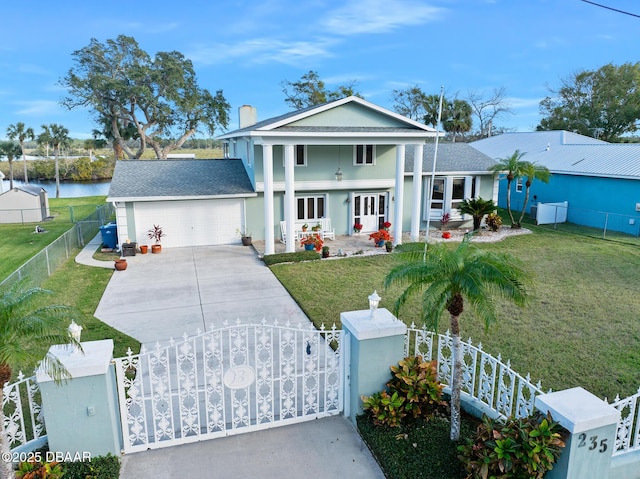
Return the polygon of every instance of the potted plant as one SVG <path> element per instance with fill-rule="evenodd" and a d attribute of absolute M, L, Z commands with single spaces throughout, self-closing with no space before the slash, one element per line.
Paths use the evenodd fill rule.
<path fill-rule="evenodd" d="M 354 225 L 353 229 L 355 233 L 360 233 L 361 229 L 362 231 L 363 225 L 360 223 L 356 222 Z"/>
<path fill-rule="evenodd" d="M 153 224 L 153 228 L 148 230 L 147 235 L 148 238 L 154 240 L 155 244 L 152 245 L 152 253 L 159 253 L 161 250 L 161 238 L 165 235 L 161 226 Z"/>
<path fill-rule="evenodd" d="M 323 246 L 322 249 L 322 258 L 328 258 L 329 256 L 329 247 L 327 246 Z"/>
<path fill-rule="evenodd" d="M 252 243 L 252 237 L 250 232 L 248 233 L 245 229 L 241 229 L 239 227 L 236 231 L 237 235 L 241 238 L 242 244 L 245 246 L 250 246 Z"/>
<path fill-rule="evenodd" d="M 312 227 L 312 231 L 320 231 L 321 227 L 321 225 L 319 222 L 314 226 Z"/>
<path fill-rule="evenodd" d="M 323 246 L 323 242 L 319 234 L 315 234 L 306 237 L 301 240 L 301 246 L 305 248 L 305 250 L 311 251 L 315 249 L 316 251 L 320 252 Z"/>
<path fill-rule="evenodd" d="M 380 247 L 384 246 L 385 242 L 391 240 L 391 236 L 388 230 L 384 229 L 379 230 L 370 234 L 369 239 L 374 240 L 375 246 Z"/>
<path fill-rule="evenodd" d="M 449 223 L 450 219 L 450 214 L 448 213 L 444 213 L 441 218 L 440 223 L 440 227 L 443 232 L 442 235 L 443 238 L 447 239 L 451 238 L 451 233 L 448 231 L 446 231 L 448 223 Z"/>
<path fill-rule="evenodd" d="M 385 241 L 385 245 L 387 252 L 392 252 L 393 248 L 393 244 L 392 241 L 388 240 L 389 241 Z"/>
<path fill-rule="evenodd" d="M 302 226 L 302 231 L 305 232 L 306 232 L 308 228 L 308 224 L 306 223 L 305 222 Z"/>

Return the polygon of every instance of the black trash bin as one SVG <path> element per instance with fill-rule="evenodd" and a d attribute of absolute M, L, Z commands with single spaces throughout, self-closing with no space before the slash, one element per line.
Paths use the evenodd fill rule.
<path fill-rule="evenodd" d="M 133 242 L 129 243 L 123 243 L 122 246 L 122 256 L 135 256 L 136 254 L 137 243 Z"/>
<path fill-rule="evenodd" d="M 103 243 L 106 248 L 115 249 L 117 244 L 117 225 L 114 223 L 110 223 L 99 227 L 100 229 Z"/>

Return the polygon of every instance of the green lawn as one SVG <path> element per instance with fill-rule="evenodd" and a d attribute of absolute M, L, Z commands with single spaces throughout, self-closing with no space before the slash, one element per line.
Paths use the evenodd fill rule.
<path fill-rule="evenodd" d="M 95 212 L 96 206 L 105 204 L 106 196 L 93 196 L 93 197 L 49 199 L 50 213 L 54 219 L 40 223 L 14 224 L 0 224 L 0 282 L 6 278 L 32 257 L 67 231 L 73 226 L 72 215 L 76 222 Z M 48 232 L 39 234 L 34 233 L 36 224 L 40 225 Z"/>
<path fill-rule="evenodd" d="M 466 310 L 461 317 L 461 334 L 494 355 L 501 354 L 504 360 L 510 359 L 514 369 L 523 375 L 529 372 L 535 381 L 541 380 L 543 389 L 551 388 L 555 390 L 581 386 L 601 397 L 613 399 L 617 393 L 622 397 L 635 393 L 640 385 L 640 282 L 638 278 L 640 267 L 640 247 L 582 237 L 527 225 L 535 233 L 511 237 L 499 243 L 479 244 L 480 248 L 507 252 L 520 257 L 534 278 L 529 306 L 522 310 L 505 303 L 499 304 L 499 323 L 486 332 L 481 324 Z M 339 325 L 340 312 L 368 308 L 367 296 L 376 288 L 382 297 L 381 307 L 391 308 L 400 291 L 397 287 L 384 291 L 383 284 L 385 275 L 400 256 L 394 254 L 329 261 L 273 265 L 272 270 L 316 325 L 323 323 L 329 328 L 333 322 Z M 406 323 L 419 322 L 420 312 L 419 298 L 415 298 L 401 310 L 399 317 Z M 446 316 L 441 322 L 441 333 L 446 330 L 449 321 Z"/>

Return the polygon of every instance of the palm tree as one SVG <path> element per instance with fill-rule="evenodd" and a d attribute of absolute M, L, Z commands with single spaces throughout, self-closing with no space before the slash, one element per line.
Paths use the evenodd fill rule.
<path fill-rule="evenodd" d="M 452 138 L 452 142 L 455 142 L 457 134 L 462 134 L 471 130 L 472 126 L 472 109 L 470 104 L 464 100 L 455 99 L 453 102 L 447 102 L 446 108 L 443 111 L 442 120 L 443 128 L 446 132 L 451 133 Z"/>
<path fill-rule="evenodd" d="M 55 344 L 69 344 L 80 347 L 79 343 L 68 333 L 67 328 L 70 318 L 70 310 L 64 306 L 52 305 L 33 307 L 39 296 L 49 292 L 39 288 L 26 288 L 24 282 L 17 282 L 10 288 L 0 292 L 0 405 L 3 404 L 4 386 L 11 380 L 13 364 L 34 364 L 41 359 L 40 366 L 53 378 L 58 381 L 69 378 L 69 374 L 57 357 L 48 352 L 42 359 L 40 347 Z M 0 406 L 0 451 L 3 457 L 9 457 L 10 446 L 5 426 L 4 410 Z M 0 464 L 0 478 L 13 478 L 12 462 L 2 460 Z"/>
<path fill-rule="evenodd" d="M 24 123 L 18 122 L 14 125 L 10 125 L 7 129 L 7 137 L 12 141 L 17 138 L 19 143 L 23 159 L 24 165 L 24 178 L 25 184 L 28 184 L 27 166 L 24 145 L 25 140 L 33 140 L 35 137 L 33 128 L 26 128 Z"/>
<path fill-rule="evenodd" d="M 10 189 L 13 189 L 14 185 L 14 181 L 13 162 L 14 158 L 20 155 L 21 150 L 18 144 L 17 144 L 12 141 L 5 141 L 0 143 L 0 155 L 6 156 L 9 163 L 9 171 Z"/>
<path fill-rule="evenodd" d="M 495 296 L 500 295 L 520 306 L 525 306 L 528 297 L 525 287 L 528 276 L 514 257 L 504 254 L 483 251 L 472 246 L 469 235 L 456 249 L 451 249 L 444 244 L 431 245 L 425 252 L 409 252 L 406 262 L 392 269 L 385 279 L 385 287 L 395 284 L 408 285 L 395 302 L 394 309 L 396 315 L 403 304 L 415 293 L 422 292 L 422 320 L 437 331 L 439 320 L 445 309 L 449 312 L 450 324 L 449 328 L 452 336 L 451 427 L 450 437 L 452 441 L 458 440 L 460 433 L 460 399 L 462 372 L 459 319 L 464 307 L 465 298 L 472 307 L 479 319 L 483 320 L 486 329 L 497 320 Z"/>
<path fill-rule="evenodd" d="M 56 198 L 60 198 L 59 158 L 60 148 L 69 145 L 70 141 L 68 136 L 69 130 L 63 126 L 55 123 L 48 125 L 42 125 L 43 130 L 43 135 L 48 136 L 52 145 L 53 145 L 55 158 L 55 169 L 56 191 Z"/>
<path fill-rule="evenodd" d="M 544 183 L 548 183 L 550 179 L 551 173 L 547 167 L 538 164 L 534 162 L 524 162 L 521 172 L 523 176 L 527 178 L 525 185 L 526 190 L 524 203 L 520 217 L 517 224 L 521 224 L 524 217 L 530 194 L 530 188 L 534 180 L 537 179 Z"/>
<path fill-rule="evenodd" d="M 473 218 L 473 230 L 478 231 L 481 225 L 482 220 L 484 216 L 495 211 L 496 207 L 493 200 L 485 200 L 481 198 L 476 198 L 474 199 L 464 199 L 460 204 L 458 208 L 460 213 L 471 215 Z"/>
<path fill-rule="evenodd" d="M 489 168 L 489 170 L 499 175 L 506 172 L 507 186 L 507 208 L 511 223 L 512 228 L 519 228 L 520 224 L 515 222 L 511 209 L 511 185 L 514 180 L 522 176 L 522 168 L 524 163 L 521 158 L 527 153 L 516 150 L 511 156 L 504 158 L 498 158 L 498 163 Z"/>

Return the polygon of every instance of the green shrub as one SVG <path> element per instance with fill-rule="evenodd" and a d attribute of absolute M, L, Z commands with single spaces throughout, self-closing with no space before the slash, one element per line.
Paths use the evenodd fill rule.
<path fill-rule="evenodd" d="M 118 479 L 120 472 L 120 461 L 118 457 L 110 454 L 104 456 L 98 456 L 94 457 L 89 461 L 65 462 L 63 465 L 64 475 L 64 479 Z"/>
<path fill-rule="evenodd" d="M 58 479 L 64 476 L 62 466 L 59 462 L 41 462 L 34 460 L 21 462 L 19 465 L 14 476 L 19 479 Z"/>
<path fill-rule="evenodd" d="M 435 361 L 429 362 L 424 361 L 422 356 L 410 356 L 400 361 L 397 366 L 391 366 L 392 378 L 386 385 L 387 389 L 368 397 L 362 396 L 364 410 L 370 414 L 375 424 L 394 427 L 399 425 L 404 418 L 408 416 L 414 419 L 419 417 L 428 418 L 434 415 L 438 408 L 446 405 L 442 400 L 442 387 L 437 378 L 437 366 Z"/>
<path fill-rule="evenodd" d="M 552 420 L 551 416 L 538 412 L 524 419 L 510 419 L 506 421 L 495 420 L 484 416 L 482 422 L 478 427 L 474 439 L 468 439 L 467 444 L 459 446 L 459 459 L 465 466 L 470 478 L 476 479 L 497 478 L 530 479 L 541 479 L 553 466 L 565 444 L 561 426 Z"/>
<path fill-rule="evenodd" d="M 437 361 L 423 361 L 422 355 L 417 356 L 410 356 L 400 361 L 397 366 L 391 366 L 392 378 L 386 385 L 392 393 L 396 392 L 405 399 L 405 411 L 414 418 L 420 417 L 427 418 L 432 416 L 436 411 L 438 407 L 446 405 L 442 400 L 442 391 L 443 387 L 437 379 Z"/>
<path fill-rule="evenodd" d="M 267 266 L 280 263 L 292 262 L 296 262 L 316 260 L 320 259 L 321 257 L 319 253 L 315 251 L 299 251 L 301 252 L 286 253 L 282 253 L 267 255 L 263 255 L 263 260 Z"/>

